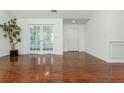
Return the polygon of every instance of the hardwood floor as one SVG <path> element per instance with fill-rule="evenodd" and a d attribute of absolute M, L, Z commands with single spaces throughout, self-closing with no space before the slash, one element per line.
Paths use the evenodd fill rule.
<path fill-rule="evenodd" d="M 12 83 L 31 82 L 37 83 L 44 82 L 55 83 L 64 82 L 68 83 L 73 82 L 77 83 L 80 82 L 102 82 L 100 83 L 107 82 L 124 82 L 124 64 L 122 63 L 107 63 L 92 56 L 85 53 L 77 52 L 66 52 L 65 51 L 64 56 L 56 55 L 23 55 L 18 57 L 13 58 L 9 58 L 9 56 L 3 57 L 0 58 L 0 82 L 14 82 Z"/>

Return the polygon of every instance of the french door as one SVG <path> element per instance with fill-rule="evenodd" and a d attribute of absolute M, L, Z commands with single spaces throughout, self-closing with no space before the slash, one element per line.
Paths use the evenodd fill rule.
<path fill-rule="evenodd" d="M 34 25 L 29 25 L 29 53 L 32 54 L 53 54 L 54 50 L 54 38 L 53 34 L 54 30 L 54 25 L 47 24 L 45 25 L 38 25 L 32 24 Z"/>

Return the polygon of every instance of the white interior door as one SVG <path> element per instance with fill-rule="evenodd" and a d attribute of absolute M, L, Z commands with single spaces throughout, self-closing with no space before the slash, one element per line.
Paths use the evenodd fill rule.
<path fill-rule="evenodd" d="M 29 25 L 29 35 L 30 33 L 29 38 L 29 53 L 34 54 L 52 54 L 54 50 L 54 46 L 53 43 L 54 45 L 53 36 L 53 32 L 54 28 L 53 30 L 53 25 Z"/>
<path fill-rule="evenodd" d="M 76 28 L 68 28 L 66 33 L 66 37 L 68 46 L 66 47 L 68 47 L 68 51 L 78 51 L 78 29 Z"/>

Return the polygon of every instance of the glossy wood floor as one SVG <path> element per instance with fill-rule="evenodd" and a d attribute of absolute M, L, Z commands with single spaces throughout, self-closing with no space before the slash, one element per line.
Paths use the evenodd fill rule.
<path fill-rule="evenodd" d="M 51 82 L 55 83 L 64 82 L 68 82 L 66 83 L 73 82 L 77 83 L 80 82 L 104 82 L 124 82 L 124 64 L 122 63 L 115 63 L 113 64 L 107 63 L 92 56 L 85 53 L 73 52 L 68 52 L 64 53 L 64 56 L 54 55 L 23 55 L 18 57 L 13 58 L 9 58 L 9 56 L 4 57 L 0 58 L 0 82 L 19 82 L 17 83 L 24 82 L 32 82 L 36 83 L 41 82 L 47 82 L 51 83 Z"/>

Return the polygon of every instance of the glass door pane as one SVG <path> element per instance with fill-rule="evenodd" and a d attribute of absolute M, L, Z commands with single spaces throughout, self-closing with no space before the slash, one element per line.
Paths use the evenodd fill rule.
<path fill-rule="evenodd" d="M 43 51 L 53 51 L 53 25 L 43 25 Z"/>
<path fill-rule="evenodd" d="M 40 26 L 35 25 L 31 25 L 30 28 L 30 51 L 39 51 L 40 49 L 40 41 L 39 36 L 40 30 Z"/>

